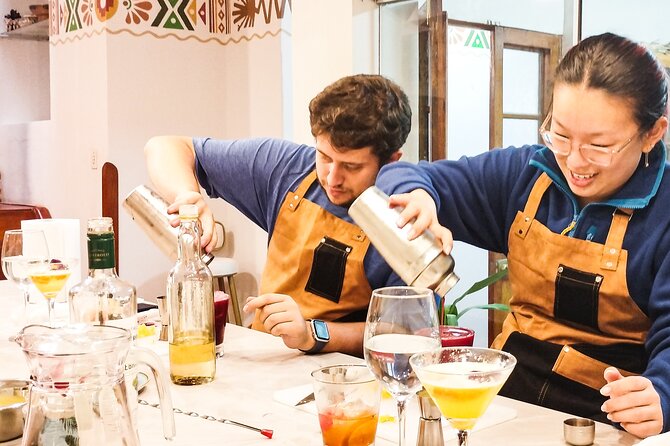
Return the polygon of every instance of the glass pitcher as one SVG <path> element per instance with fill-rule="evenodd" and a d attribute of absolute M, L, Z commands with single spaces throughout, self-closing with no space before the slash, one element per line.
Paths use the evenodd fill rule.
<path fill-rule="evenodd" d="M 157 385 L 160 401 L 165 439 L 171 439 L 175 433 L 172 405 L 166 374 L 157 355 L 148 350 L 131 346 L 131 333 L 119 327 L 81 324 L 55 328 L 38 325 L 26 326 L 14 339 L 25 352 L 31 374 L 31 386 L 28 410 L 21 446 L 139 446 L 139 439 L 132 418 L 128 393 L 124 377 L 126 358 L 130 355 L 132 364 L 144 364 L 151 370 Z"/>

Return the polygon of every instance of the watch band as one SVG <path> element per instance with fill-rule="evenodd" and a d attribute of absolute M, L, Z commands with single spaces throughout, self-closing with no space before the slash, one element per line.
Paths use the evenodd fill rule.
<path fill-rule="evenodd" d="M 306 354 L 314 354 L 319 352 L 323 349 L 330 339 L 327 326 L 325 322 L 317 319 L 308 319 L 307 321 L 309 322 L 313 338 L 316 341 L 313 347 L 307 350 L 298 349 L 302 352 Z M 316 329 L 315 324 L 321 324 L 322 328 L 326 330 L 325 337 L 319 336 Z"/>

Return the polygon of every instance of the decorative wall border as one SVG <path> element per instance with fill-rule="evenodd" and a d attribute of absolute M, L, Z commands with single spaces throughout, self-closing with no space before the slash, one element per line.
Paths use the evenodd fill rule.
<path fill-rule="evenodd" d="M 49 32 L 52 45 L 63 44 L 107 33 L 114 35 L 125 33 L 138 37 L 148 35 L 158 38 L 174 37 L 180 40 L 196 40 L 203 43 L 213 41 L 226 45 L 278 35 L 281 31 L 282 20 L 289 17 L 291 8 L 291 0 L 49 0 L 50 14 Z"/>

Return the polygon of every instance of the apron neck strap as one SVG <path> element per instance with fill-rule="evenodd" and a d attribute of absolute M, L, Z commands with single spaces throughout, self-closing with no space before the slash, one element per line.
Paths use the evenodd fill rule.
<path fill-rule="evenodd" d="M 532 189 L 523 211 L 524 215 L 532 220 L 534 219 L 540 204 L 542 198 L 545 192 L 552 183 L 551 179 L 544 171 L 536 181 Z"/>
<path fill-rule="evenodd" d="M 295 191 L 293 194 L 297 196 L 296 199 L 302 199 L 311 185 L 315 181 L 317 177 L 316 170 L 313 170 L 306 176 Z"/>

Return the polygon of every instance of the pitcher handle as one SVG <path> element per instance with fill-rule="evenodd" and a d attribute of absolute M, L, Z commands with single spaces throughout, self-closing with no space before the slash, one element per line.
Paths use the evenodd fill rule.
<path fill-rule="evenodd" d="M 166 440 L 170 440 L 175 437 L 176 433 L 174 418 L 173 407 L 168 378 L 168 374 L 159 356 L 154 352 L 145 348 L 134 346 L 129 353 L 132 357 L 134 362 L 145 364 L 151 371 L 157 388 L 162 419 L 164 436 Z"/>

